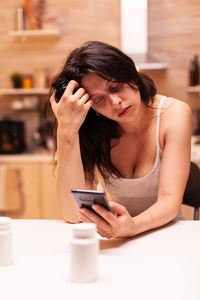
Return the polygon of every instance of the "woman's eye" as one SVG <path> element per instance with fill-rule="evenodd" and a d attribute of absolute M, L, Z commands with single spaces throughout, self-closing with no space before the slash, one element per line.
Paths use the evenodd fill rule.
<path fill-rule="evenodd" d="M 123 84 L 122 83 L 118 83 L 110 87 L 111 91 L 117 91 L 121 89 Z"/>
<path fill-rule="evenodd" d="M 103 96 L 98 98 L 93 99 L 94 104 L 96 105 L 100 105 L 102 102 L 103 104 L 104 98 Z"/>

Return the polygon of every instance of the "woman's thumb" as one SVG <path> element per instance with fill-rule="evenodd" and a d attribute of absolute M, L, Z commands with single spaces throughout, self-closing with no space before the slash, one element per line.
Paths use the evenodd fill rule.
<path fill-rule="evenodd" d="M 118 215 L 121 215 L 125 213 L 126 211 L 125 207 L 122 205 L 118 203 L 111 201 L 109 203 L 111 208 L 113 211 L 114 212 Z"/>

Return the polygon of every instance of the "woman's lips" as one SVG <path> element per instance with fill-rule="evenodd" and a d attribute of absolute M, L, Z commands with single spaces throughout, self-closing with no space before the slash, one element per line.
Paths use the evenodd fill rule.
<path fill-rule="evenodd" d="M 128 106 L 128 107 L 120 111 L 120 114 L 119 112 L 118 117 L 122 117 L 126 115 L 128 113 L 131 106 Z"/>

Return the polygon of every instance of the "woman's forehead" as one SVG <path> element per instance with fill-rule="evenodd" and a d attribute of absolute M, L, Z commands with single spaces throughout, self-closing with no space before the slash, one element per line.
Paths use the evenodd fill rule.
<path fill-rule="evenodd" d="M 110 81 L 107 80 L 94 73 L 88 73 L 82 78 L 81 82 L 81 86 L 87 90 L 89 92 L 100 89 L 106 87 L 106 86 Z"/>

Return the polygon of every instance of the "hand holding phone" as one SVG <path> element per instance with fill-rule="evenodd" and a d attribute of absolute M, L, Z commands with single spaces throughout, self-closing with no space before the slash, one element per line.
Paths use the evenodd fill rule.
<path fill-rule="evenodd" d="M 72 195 L 76 202 L 79 207 L 80 208 L 84 207 L 93 211 L 92 206 L 93 204 L 97 204 L 102 206 L 106 209 L 113 213 L 113 212 L 110 206 L 107 198 L 105 192 L 96 190 L 75 189 L 74 189 L 71 190 Z"/>

